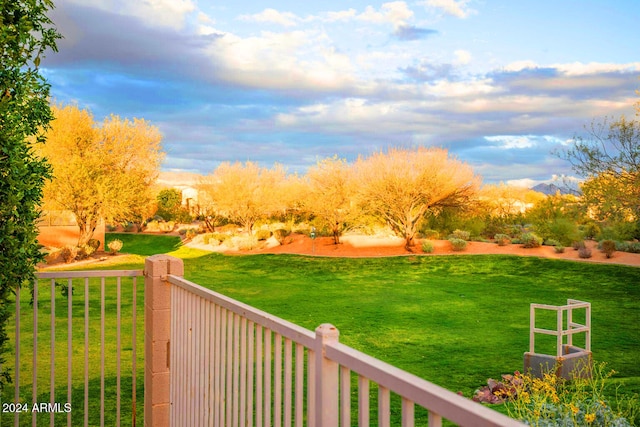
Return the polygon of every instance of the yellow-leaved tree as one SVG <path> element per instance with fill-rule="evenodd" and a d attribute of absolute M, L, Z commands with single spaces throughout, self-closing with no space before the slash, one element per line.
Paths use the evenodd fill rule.
<path fill-rule="evenodd" d="M 202 179 L 199 188 L 199 197 L 202 208 L 228 218 L 232 221 L 243 226 L 248 233 L 252 233 L 253 227 L 257 220 L 285 209 L 285 204 L 280 194 L 281 187 L 285 180 L 284 170 L 277 165 L 272 169 L 264 168 L 253 162 L 235 163 L 223 162 L 210 175 Z"/>
<path fill-rule="evenodd" d="M 123 119 L 114 115 L 107 118 L 99 125 L 95 123 L 91 112 L 73 105 L 51 107 L 55 118 L 47 132 L 47 142 L 39 150 L 41 155 L 47 158 L 53 169 L 53 178 L 44 188 L 45 209 L 72 211 L 80 229 L 78 247 L 86 244 L 93 234 L 100 220 L 111 221 L 124 220 L 142 215 L 141 209 L 149 205 L 152 198 L 150 189 L 156 178 L 164 155 L 161 148 L 161 135 L 158 129 L 142 119 Z"/>
<path fill-rule="evenodd" d="M 305 194 L 303 203 L 310 213 L 317 217 L 332 234 L 335 244 L 339 244 L 341 235 L 352 223 L 360 211 L 355 204 L 355 192 L 349 164 L 344 160 L 335 156 L 320 161 L 307 171 L 307 180 L 309 191 Z"/>
<path fill-rule="evenodd" d="M 467 164 L 449 156 L 446 149 L 420 147 L 416 149 L 390 149 L 386 152 L 378 152 L 366 158 L 360 158 L 354 165 L 354 178 L 361 206 L 368 212 L 386 222 L 397 235 L 405 239 L 405 247 L 409 250 L 413 244 L 419 223 L 429 211 L 450 207 L 464 207 L 475 195 L 479 187 L 480 179 Z"/>

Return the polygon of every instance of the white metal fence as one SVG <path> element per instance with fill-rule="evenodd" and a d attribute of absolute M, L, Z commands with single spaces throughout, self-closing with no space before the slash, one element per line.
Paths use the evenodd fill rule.
<path fill-rule="evenodd" d="M 14 342 L 15 362 L 12 372 L 13 392 L 11 399 L 3 399 L 2 425 L 77 425 L 105 425 L 105 414 L 109 414 L 106 425 L 135 425 L 137 409 L 138 379 L 137 371 L 143 355 L 139 348 L 143 338 L 137 331 L 144 319 L 137 316 L 138 277 L 142 276 L 142 270 L 119 271 L 39 272 L 31 290 L 26 287 L 16 289 Z M 122 390 L 122 379 L 131 384 L 131 390 Z M 132 323 L 123 324 L 123 309 Z M 121 408 L 123 399 L 127 402 L 127 408 Z"/>
<path fill-rule="evenodd" d="M 329 324 L 321 325 L 315 333 L 190 282 L 178 276 L 168 275 L 167 280 L 171 285 L 171 326 L 169 353 L 170 387 L 170 426 L 317 426 L 422 425 L 441 426 L 443 418 L 465 426 L 518 426 L 522 424 L 483 406 L 340 343 L 337 330 Z M 426 408 L 429 414 L 417 419 L 416 413 L 418 408 Z"/>
<path fill-rule="evenodd" d="M 145 262 L 144 319 L 137 316 L 139 287 L 136 278 L 144 274 L 141 270 L 40 273 L 33 289 L 33 307 L 26 300 L 30 297 L 24 288 L 16 292 L 14 403 L 21 402 L 71 405 L 71 412 L 59 405 L 60 413 L 17 413 L 11 417 L 14 425 L 135 425 L 139 409 L 137 387 L 142 338 L 138 330 L 144 320 L 144 420 L 146 426 L 205 426 L 310 427 L 417 425 L 441 426 L 443 418 L 464 426 L 521 426 L 517 421 L 340 343 L 338 331 L 331 325 L 323 324 L 313 332 L 185 280 L 181 260 L 162 255 L 150 257 Z M 131 394 L 121 386 L 123 378 L 131 383 Z M 106 372 L 115 371 L 115 379 L 107 378 Z M 82 353 L 80 366 L 73 362 L 78 360 L 78 353 Z M 122 317 L 131 320 L 131 324 L 123 324 Z M 66 296 L 56 291 L 65 287 Z"/>

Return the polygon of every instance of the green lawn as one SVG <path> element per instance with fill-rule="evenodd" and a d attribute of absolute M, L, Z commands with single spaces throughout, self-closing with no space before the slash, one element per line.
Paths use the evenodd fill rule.
<path fill-rule="evenodd" d="M 522 355 L 528 350 L 529 304 L 533 302 L 560 305 L 570 298 L 592 302 L 592 348 L 595 360 L 606 361 L 616 372 L 613 382 L 624 394 L 640 393 L 640 282 L 640 268 L 572 262 L 525 257 L 467 255 L 435 257 L 406 257 L 363 259 L 318 258 L 289 255 L 228 256 L 178 247 L 179 240 L 170 236 L 119 235 L 125 244 L 123 251 L 146 255 L 162 250 L 185 260 L 185 278 L 313 330 L 320 323 L 331 323 L 340 329 L 342 342 L 454 391 L 461 391 L 468 397 L 490 377 L 522 369 Z M 142 268 L 142 257 L 126 257 L 124 266 L 110 262 L 105 268 Z M 552 343 L 546 341 L 540 349 L 551 349 Z"/>

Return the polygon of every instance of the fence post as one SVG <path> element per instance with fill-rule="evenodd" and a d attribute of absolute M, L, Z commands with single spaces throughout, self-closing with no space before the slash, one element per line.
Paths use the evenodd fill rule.
<path fill-rule="evenodd" d="M 330 360 L 325 357 L 325 344 L 330 343 L 338 342 L 339 332 L 336 327 L 330 324 L 322 324 L 316 330 L 316 347 L 315 351 L 316 357 L 316 400 L 315 405 L 316 423 L 316 427 L 337 427 L 339 418 L 338 404 L 339 394 L 339 364 Z"/>
<path fill-rule="evenodd" d="M 167 279 L 167 275 L 183 276 L 183 260 L 165 255 L 155 255 L 145 259 L 145 371 L 144 382 L 145 386 L 144 403 L 144 425 L 151 427 L 170 427 L 170 382 L 169 349 L 171 313 L 171 286 Z"/>

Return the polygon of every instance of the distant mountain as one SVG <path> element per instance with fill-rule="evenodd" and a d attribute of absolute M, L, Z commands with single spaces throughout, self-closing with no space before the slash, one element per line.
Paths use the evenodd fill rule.
<path fill-rule="evenodd" d="M 550 184 L 540 183 L 530 189 L 542 193 L 546 195 L 554 195 L 558 193 L 558 192 L 563 195 L 569 194 L 576 195 L 580 195 L 580 193 L 574 189 L 569 188 L 565 186 L 564 187 L 560 187 L 554 184 Z"/>

